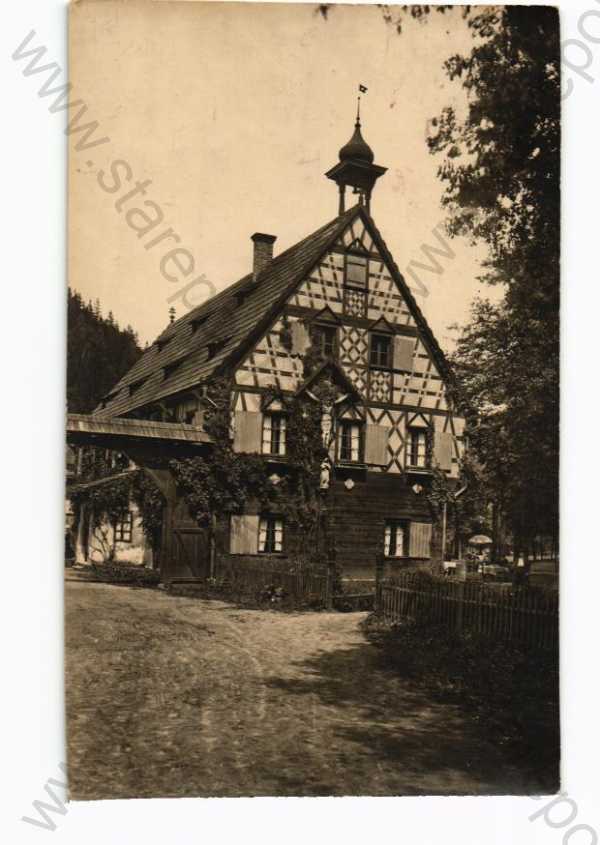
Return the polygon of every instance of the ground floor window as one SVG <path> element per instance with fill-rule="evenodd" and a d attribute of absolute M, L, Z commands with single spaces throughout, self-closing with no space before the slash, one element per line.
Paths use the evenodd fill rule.
<path fill-rule="evenodd" d="M 124 513 L 116 523 L 115 528 L 115 540 L 121 542 L 131 542 L 132 538 L 132 531 L 133 515 L 131 511 Z"/>
<path fill-rule="evenodd" d="M 260 517 L 259 526 L 258 551 L 261 553 L 273 553 L 282 552 L 283 546 L 284 523 L 282 517 L 267 515 Z"/>
<path fill-rule="evenodd" d="M 409 522 L 402 520 L 388 520 L 385 524 L 384 553 L 386 557 L 401 557 L 408 556 L 409 530 Z"/>

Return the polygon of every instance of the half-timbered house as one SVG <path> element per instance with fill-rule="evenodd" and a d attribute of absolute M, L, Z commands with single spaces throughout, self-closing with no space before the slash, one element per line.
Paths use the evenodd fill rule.
<path fill-rule="evenodd" d="M 117 383 L 87 422 L 73 421 L 70 431 L 95 431 L 105 445 L 128 446 L 135 460 L 152 468 L 152 455 L 170 448 L 211 450 L 209 440 L 202 432 L 205 384 L 219 373 L 232 377 L 233 446 L 238 452 L 259 453 L 276 468 L 285 463 L 287 430 L 284 405 L 275 398 L 309 390 L 316 379 L 325 378 L 338 387 L 340 400 L 332 409 L 334 440 L 328 472 L 328 503 L 338 564 L 345 578 L 368 578 L 374 575 L 376 555 L 382 553 L 395 564 L 432 562 L 440 553 L 426 489 L 435 466 L 454 481 L 458 479 L 465 423 L 454 411 L 448 390 L 450 373 L 444 355 L 386 245 L 371 214 L 371 195 L 377 179 L 385 173 L 363 138 L 358 118 L 352 138 L 339 152 L 339 162 L 325 175 L 339 187 L 338 216 L 280 254 L 273 256 L 275 235 L 253 234 L 253 269 L 236 283 L 167 326 L 132 369 Z M 161 565 L 164 579 L 208 575 L 210 554 L 206 534 L 200 530 L 160 470 L 153 470 L 169 494 Z M 217 537 L 218 555 L 285 556 L 290 533 L 282 516 L 247 509 L 243 514 L 223 515 Z M 309 345 L 319 349 L 324 363 L 307 377 L 303 358 Z M 359 200 L 348 208 L 348 195 Z"/>

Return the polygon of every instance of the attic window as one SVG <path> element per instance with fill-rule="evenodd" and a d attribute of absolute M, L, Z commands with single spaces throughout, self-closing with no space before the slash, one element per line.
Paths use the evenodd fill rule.
<path fill-rule="evenodd" d="M 208 344 L 207 348 L 208 352 L 208 360 L 212 360 L 218 352 L 221 351 L 231 338 L 229 336 L 214 341 Z"/>

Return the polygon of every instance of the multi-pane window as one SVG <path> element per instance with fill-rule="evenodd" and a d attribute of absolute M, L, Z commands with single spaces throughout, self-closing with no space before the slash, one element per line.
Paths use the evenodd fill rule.
<path fill-rule="evenodd" d="M 263 454 L 283 456 L 286 452 L 286 419 L 285 415 L 278 413 L 265 413 L 263 419 L 263 426 L 262 449 Z"/>
<path fill-rule="evenodd" d="M 367 286 L 368 272 L 368 257 L 349 253 L 346 256 L 346 269 L 345 282 L 347 285 L 364 288 Z"/>
<path fill-rule="evenodd" d="M 408 555 L 409 523 L 405 521 L 392 520 L 385 523 L 384 554 L 387 557 L 402 557 Z"/>
<path fill-rule="evenodd" d="M 427 468 L 428 464 L 428 445 L 427 430 L 420 428 L 409 428 L 408 449 L 408 462 L 411 467 L 423 468 Z"/>
<path fill-rule="evenodd" d="M 362 458 L 362 424 L 355 422 L 342 420 L 339 426 L 338 445 L 340 460 L 350 462 L 360 462 Z"/>
<path fill-rule="evenodd" d="M 273 553 L 282 552 L 283 548 L 283 536 L 284 526 L 283 519 L 276 516 L 267 515 L 260 517 L 259 526 L 258 551 L 261 553 Z"/>
<path fill-rule="evenodd" d="M 374 367 L 391 368 L 391 336 L 383 334 L 373 334 L 371 337 L 370 360 L 370 365 Z"/>
<path fill-rule="evenodd" d="M 312 339 L 315 346 L 323 356 L 327 358 L 336 356 L 337 350 L 337 329 L 333 326 L 314 325 L 312 331 Z"/>
<path fill-rule="evenodd" d="M 132 536 L 132 530 L 133 516 L 131 511 L 128 511 L 121 516 L 117 521 L 115 525 L 115 541 L 126 542 L 131 542 Z"/>

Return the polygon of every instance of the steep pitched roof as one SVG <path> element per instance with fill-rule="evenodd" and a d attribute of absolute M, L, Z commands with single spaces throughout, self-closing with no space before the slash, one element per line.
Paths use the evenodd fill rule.
<path fill-rule="evenodd" d="M 279 303 L 289 289 L 300 281 L 332 241 L 336 239 L 358 210 L 354 207 L 328 223 L 273 259 L 260 274 L 255 285 L 251 273 L 185 315 L 166 328 L 136 363 L 107 395 L 94 412 L 95 416 L 104 418 L 123 415 L 135 409 L 198 385 L 222 367 Z M 208 350 L 212 343 L 216 346 L 211 357 Z"/>
<path fill-rule="evenodd" d="M 250 347 L 259 340 L 277 316 L 291 293 L 355 217 L 361 216 L 401 291 L 442 374 L 447 375 L 449 371 L 443 354 L 371 217 L 363 206 L 356 205 L 274 258 L 254 281 L 251 273 L 168 326 L 108 394 L 93 413 L 98 419 L 122 416 L 136 409 L 192 388 L 204 382 L 212 375 L 238 363 Z"/>

